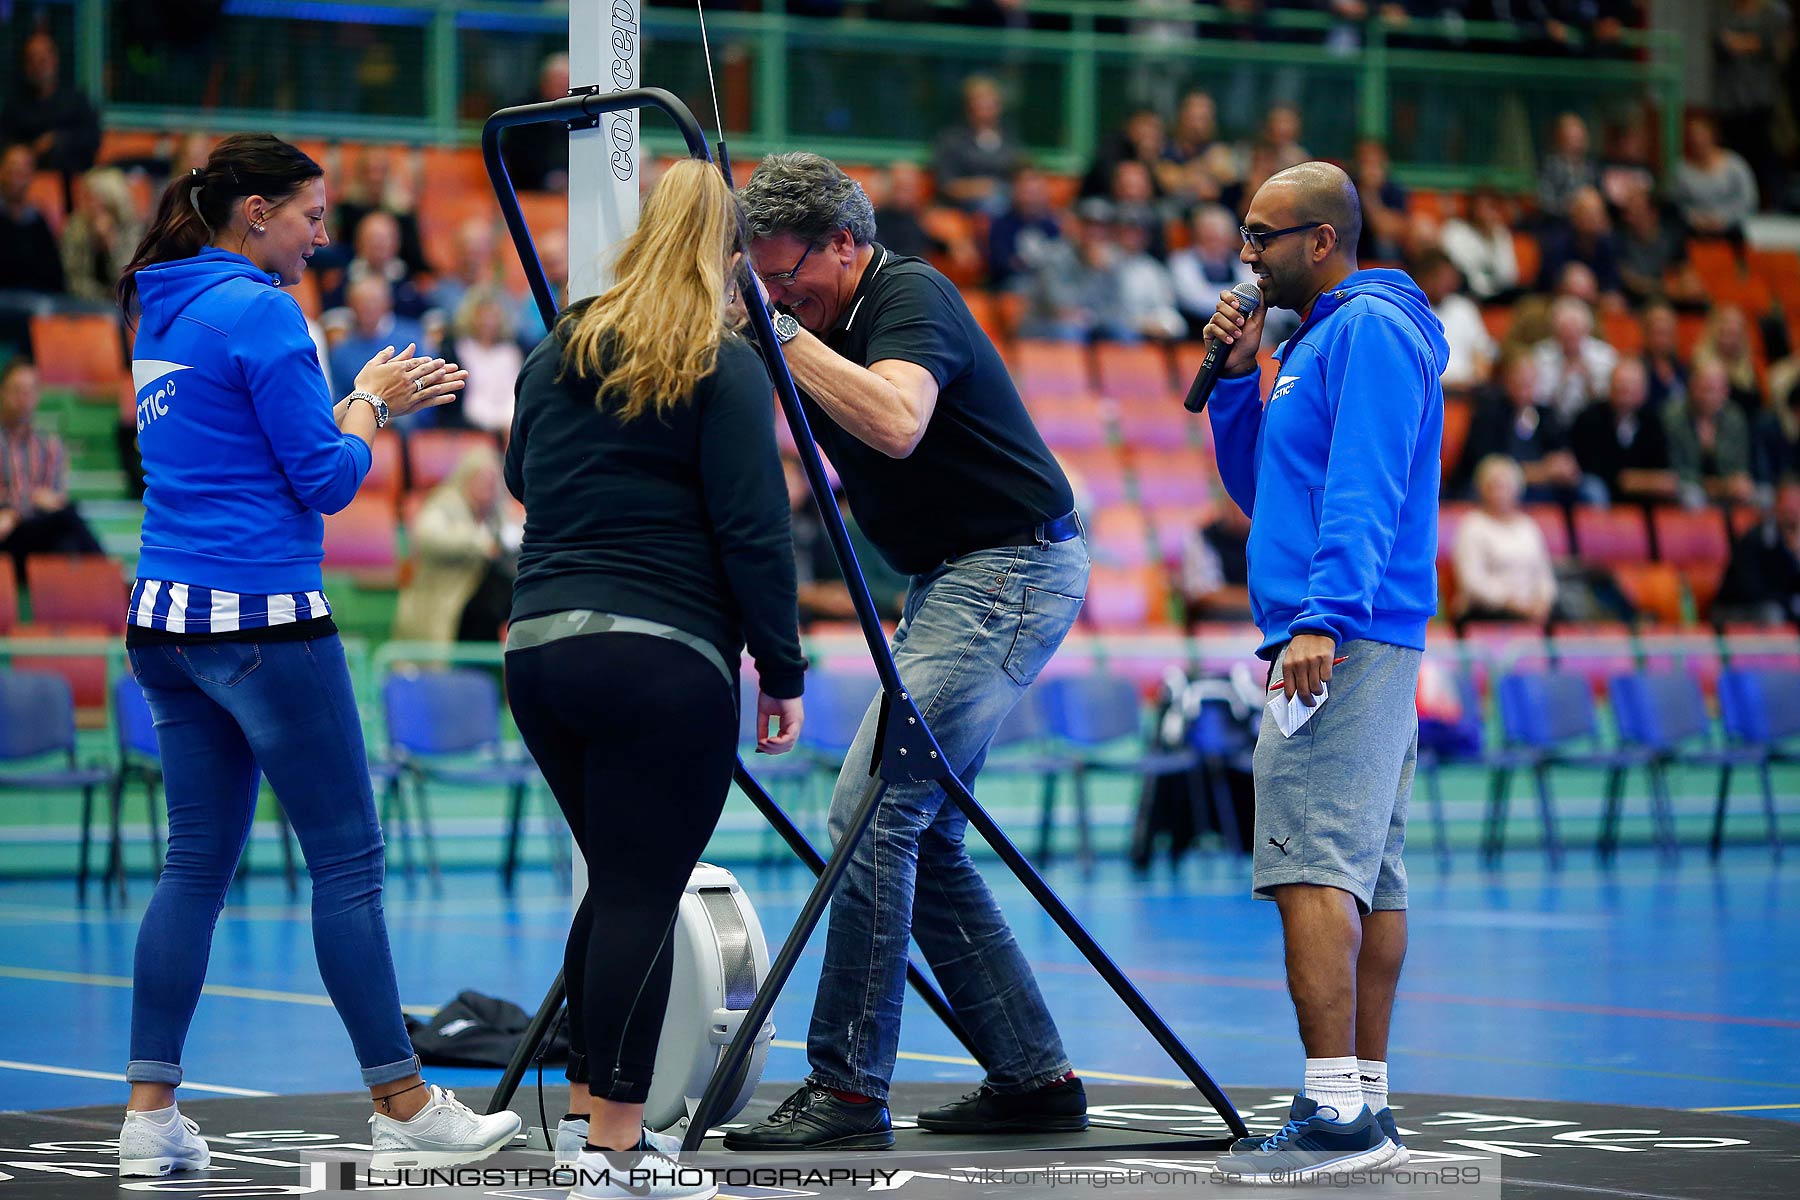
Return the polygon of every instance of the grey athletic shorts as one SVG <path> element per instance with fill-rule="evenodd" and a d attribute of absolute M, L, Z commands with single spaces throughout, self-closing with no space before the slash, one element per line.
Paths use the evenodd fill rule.
<path fill-rule="evenodd" d="M 1288 738 L 1265 713 L 1254 755 L 1256 805 L 1252 889 L 1258 898 L 1273 899 L 1271 888 L 1302 882 L 1339 888 L 1354 896 L 1361 911 L 1406 909 L 1407 883 L 1402 858 L 1407 813 L 1417 754 L 1417 691 L 1422 655 L 1418 650 L 1361 639 L 1339 646 L 1335 656 L 1347 660 L 1333 667 L 1327 702 L 1308 722 Z M 1280 680 L 1285 649 L 1276 662 L 1272 680 Z"/>

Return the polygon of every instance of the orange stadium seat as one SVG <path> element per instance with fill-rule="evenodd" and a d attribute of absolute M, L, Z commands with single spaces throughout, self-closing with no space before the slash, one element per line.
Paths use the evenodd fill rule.
<path fill-rule="evenodd" d="M 1575 511 L 1575 534 L 1578 553 L 1584 560 L 1613 566 L 1626 563 L 1641 563 L 1649 560 L 1649 535 L 1642 511 L 1634 508 L 1599 509 L 1583 507 Z"/>
<path fill-rule="evenodd" d="M 110 392 L 122 381 L 129 378 L 121 344 L 119 323 L 113 316 L 102 313 L 56 313 L 32 316 L 30 320 L 32 354 L 43 386 Z"/>
<path fill-rule="evenodd" d="M 385 430 L 378 433 L 372 446 L 371 466 L 359 494 L 364 497 L 385 497 L 391 503 L 401 490 L 404 470 L 404 449 L 397 431 Z"/>
<path fill-rule="evenodd" d="M 1441 469 L 1444 476 L 1448 477 L 1454 472 L 1461 459 L 1472 423 L 1474 404 L 1467 396 L 1446 397 L 1441 452 Z"/>
<path fill-rule="evenodd" d="M 58 655 L 16 655 L 13 660 L 17 668 L 57 675 L 67 682 L 73 695 L 77 727 L 85 729 L 104 728 L 107 722 L 108 696 L 108 666 L 106 654 L 102 653 Z M 104 625 L 88 623 L 60 624 L 43 624 L 35 622 L 15 629 L 12 636 L 23 640 L 90 639 L 105 643 L 115 641 L 119 632 Z"/>
<path fill-rule="evenodd" d="M 60 237 L 68 215 L 62 176 L 59 172 L 40 171 L 35 173 L 27 191 L 27 202 L 38 209 L 55 235 Z"/>
<path fill-rule="evenodd" d="M 30 598 L 34 623 L 95 626 L 116 634 L 125 631 L 128 591 L 119 563 L 103 556 L 34 555 L 27 560 L 27 591 Z"/>
<path fill-rule="evenodd" d="M 0 636 L 6 636 L 18 625 L 19 605 L 15 572 L 11 568 L 11 563 L 0 562 Z"/>
<path fill-rule="evenodd" d="M 1682 624 L 1683 618 L 1682 576 L 1676 567 L 1666 562 L 1617 563 L 1612 569 L 1620 588 L 1641 614 L 1659 624 L 1673 626 Z"/>
<path fill-rule="evenodd" d="M 1520 283 L 1528 287 L 1534 285 L 1541 268 L 1541 250 L 1535 235 L 1523 232 L 1516 232 L 1512 235 Z"/>
<path fill-rule="evenodd" d="M 1167 627 L 1171 624 L 1167 583 L 1161 570 L 1155 567 L 1118 567 L 1096 563 L 1091 572 L 1086 600 L 1082 612 L 1083 619 L 1098 632 L 1124 632 Z"/>
<path fill-rule="evenodd" d="M 1600 337 L 1623 356 L 1635 356 L 1642 352 L 1644 341 L 1642 328 L 1637 319 L 1629 313 L 1611 312 L 1602 313 L 1600 323 Z"/>
<path fill-rule="evenodd" d="M 1690 240 L 1688 244 L 1689 261 L 1702 278 L 1712 287 L 1727 279 L 1737 279 L 1742 271 L 1736 252 L 1729 241 L 1724 239 L 1698 237 Z"/>
<path fill-rule="evenodd" d="M 1181 561 L 1189 535 L 1209 524 L 1214 517 L 1216 506 L 1210 503 L 1178 503 L 1158 505 L 1149 508 L 1149 517 L 1158 555 L 1161 561 L 1171 566 L 1177 566 Z M 1216 504 L 1230 504 L 1229 499 L 1221 497 Z"/>

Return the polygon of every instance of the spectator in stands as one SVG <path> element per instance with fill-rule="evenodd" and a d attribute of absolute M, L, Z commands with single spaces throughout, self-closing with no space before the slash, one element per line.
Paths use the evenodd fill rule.
<path fill-rule="evenodd" d="M 1648 376 L 1650 408 L 1659 412 L 1671 399 L 1685 395 L 1689 371 L 1679 349 L 1679 320 L 1675 308 L 1664 300 L 1647 305 L 1641 318 L 1644 341 L 1642 360 Z"/>
<path fill-rule="evenodd" d="M 423 316 L 428 304 L 399 253 L 401 238 L 399 225 L 393 215 L 383 210 L 367 213 L 356 227 L 354 256 L 346 266 L 337 285 L 326 294 L 324 302 L 328 309 L 348 304 L 348 293 L 354 284 L 365 278 L 378 278 L 389 285 L 393 310 L 400 316 L 414 320 Z"/>
<path fill-rule="evenodd" d="M 387 347 L 402 352 L 410 343 L 422 357 L 429 353 L 424 332 L 415 320 L 394 313 L 392 287 L 380 274 L 366 274 L 350 285 L 346 299 L 350 320 L 349 327 L 331 349 L 329 360 L 331 378 L 340 383 L 356 379 L 367 363 Z M 401 428 L 435 423 L 438 414 L 428 409 L 394 421 Z"/>
<path fill-rule="evenodd" d="M 88 172 L 77 195 L 76 206 L 60 235 L 60 249 L 68 293 L 85 300 L 107 302 L 114 297 L 118 278 L 129 261 L 143 233 L 143 224 L 138 219 L 135 201 L 124 175 L 116 169 L 102 168 Z"/>
<path fill-rule="evenodd" d="M 1600 178 L 1599 166 L 1592 153 L 1590 135 L 1585 119 L 1573 112 L 1564 112 L 1557 119 L 1553 131 L 1551 152 L 1545 157 L 1539 169 L 1538 200 L 1540 211 L 1545 218 L 1560 218 L 1566 215 L 1576 194 L 1584 189 L 1597 187 Z"/>
<path fill-rule="evenodd" d="M 927 233 L 920 220 L 925 206 L 926 177 L 917 164 L 901 161 L 889 166 L 882 181 L 881 200 L 875 211 L 875 217 L 884 245 L 902 256 L 925 258 L 944 251 L 947 247 Z"/>
<path fill-rule="evenodd" d="M 1358 253 L 1359 262 L 1398 261 L 1403 257 L 1402 244 L 1409 223 L 1407 191 L 1391 179 L 1388 150 L 1384 142 L 1374 138 L 1362 138 L 1357 143 L 1353 178 L 1362 206 L 1364 222 Z"/>
<path fill-rule="evenodd" d="M 1115 340 L 1172 339 L 1183 336 L 1188 326 L 1177 308 L 1174 286 L 1168 269 L 1152 251 L 1149 229 L 1140 221 L 1122 221 L 1115 226 L 1115 236 L 1120 252 L 1115 268 L 1121 302 L 1115 325 L 1110 334 Z"/>
<path fill-rule="evenodd" d="M 1693 113 L 1685 121 L 1683 157 L 1675 172 L 1674 201 L 1691 231 L 1698 235 L 1742 240 L 1744 221 L 1758 210 L 1757 182 L 1751 169 L 1736 151 L 1720 146 L 1715 121 L 1705 114 Z"/>
<path fill-rule="evenodd" d="M 1603 395 L 1619 355 L 1609 344 L 1594 336 L 1592 310 L 1575 297 L 1562 296 L 1550 308 L 1550 336 L 1537 344 L 1534 351 L 1538 366 L 1540 401 L 1553 407 L 1564 421 L 1571 421 L 1596 397 Z"/>
<path fill-rule="evenodd" d="M 1599 188 L 1608 206 L 1615 211 L 1622 209 L 1633 192 L 1641 190 L 1654 194 L 1658 180 L 1652 165 L 1650 127 L 1647 121 L 1638 116 L 1613 128 L 1609 149 L 1601 168 Z"/>
<path fill-rule="evenodd" d="M 419 194 L 425 185 L 423 155 L 416 149 L 369 145 L 356 159 L 356 166 L 334 207 L 339 230 L 349 234 L 339 240 L 353 245 L 368 216 L 381 211 L 392 218 L 398 238 L 397 254 L 410 276 L 430 271 L 431 267 L 423 247 L 416 211 Z"/>
<path fill-rule="evenodd" d="M 40 31 L 24 40 L 19 81 L 0 116 L 0 142 L 20 142 L 29 146 L 40 168 L 62 174 L 67 197 L 73 178 L 93 167 L 101 141 L 100 120 L 94 106 L 78 88 L 61 80 L 58 48 L 52 36 Z"/>
<path fill-rule="evenodd" d="M 539 260 L 559 311 L 568 303 L 569 268 L 567 236 L 562 230 L 552 229 L 540 235 L 536 243 Z M 548 332 L 535 299 L 528 291 L 519 301 L 516 320 L 521 345 L 528 353 Z"/>
<path fill-rule="evenodd" d="M 1129 224 L 1140 229 L 1150 253 L 1160 260 L 1167 257 L 1167 244 L 1163 206 L 1159 202 L 1154 190 L 1154 179 L 1150 168 L 1137 160 L 1125 160 L 1115 167 L 1109 198 L 1115 223 L 1122 225 Z"/>
<path fill-rule="evenodd" d="M 1062 240 L 1062 225 L 1052 205 L 1048 180 L 1039 168 L 1025 164 L 1012 176 L 1009 206 L 989 225 L 987 263 L 990 286 L 999 290 L 1017 290 L 1038 266 L 1046 245 Z M 877 228 L 886 236 L 878 214 Z"/>
<path fill-rule="evenodd" d="M 1247 554 L 1250 519 L 1228 498 L 1221 501 L 1211 522 L 1189 531 L 1182 546 L 1181 579 L 1188 623 L 1250 621 Z"/>
<path fill-rule="evenodd" d="M 497 243 L 495 225 L 490 217 L 470 217 L 459 226 L 455 235 L 453 264 L 449 271 L 439 276 L 428 296 L 430 306 L 446 314 L 455 314 L 470 290 L 497 285 L 500 278 L 496 253 Z"/>
<path fill-rule="evenodd" d="M 1267 176 L 1313 158 L 1299 142 L 1303 120 L 1297 106 L 1287 103 L 1276 103 L 1267 109 L 1259 136 L 1252 142 L 1240 144 L 1238 151 L 1240 174 L 1244 176 L 1245 204 Z M 1260 172 L 1261 177 L 1251 181 Z M 1259 164 L 1259 149 L 1262 153 Z"/>
<path fill-rule="evenodd" d="M 1476 408 L 1462 453 L 1453 492 L 1478 495 L 1473 473 L 1476 465 L 1498 454 L 1519 464 L 1528 502 L 1564 502 L 1573 499 L 1581 479 L 1581 470 L 1569 445 L 1566 425 L 1554 410 L 1537 402 L 1537 364 L 1529 354 L 1513 354 L 1501 368 L 1499 393 L 1484 396 Z"/>
<path fill-rule="evenodd" d="M 1773 504 L 1763 520 L 1734 543 L 1728 566 L 1711 613 L 1715 622 L 1800 623 L 1800 481 L 1790 476 L 1777 487 Z"/>
<path fill-rule="evenodd" d="M 1729 384 L 1730 399 L 1750 418 L 1763 409 L 1763 396 L 1755 361 L 1749 321 L 1741 307 L 1727 304 L 1715 307 L 1708 319 L 1701 339 L 1696 348 L 1696 357 L 1705 356 L 1713 358 L 1724 368 Z"/>
<path fill-rule="evenodd" d="M 1747 503 L 1753 498 L 1749 421 L 1741 409 L 1730 402 L 1730 382 L 1726 367 L 1715 357 L 1697 355 L 1692 369 L 1686 402 L 1674 402 L 1663 411 L 1671 464 L 1680 481 L 1682 501 L 1691 507 L 1700 507 L 1711 501 Z"/>
<path fill-rule="evenodd" d="M 1443 388 L 1467 390 L 1484 385 L 1491 375 L 1497 348 L 1478 307 L 1462 290 L 1462 277 L 1455 265 L 1441 250 L 1431 250 L 1415 262 L 1411 272 L 1443 325 L 1449 348 L 1449 358 L 1442 376 Z"/>
<path fill-rule="evenodd" d="M 1235 176 L 1235 165 L 1230 146 L 1219 137 L 1216 105 L 1210 92 L 1197 89 L 1183 95 L 1177 110 L 1175 122 L 1157 171 L 1162 191 L 1185 205 L 1219 201 L 1225 186 Z"/>
<path fill-rule="evenodd" d="M 1635 305 L 1664 298 L 1692 304 L 1704 299 L 1704 288 L 1688 257 L 1687 239 L 1678 222 L 1658 208 L 1648 187 L 1636 186 L 1626 189 L 1620 209 L 1620 229 L 1616 239 L 1620 284 L 1628 300 Z"/>
<path fill-rule="evenodd" d="M 991 215 L 1003 211 L 1007 205 L 1006 182 L 1025 159 L 1025 147 L 1003 124 L 1003 96 L 999 85 L 991 76 L 975 75 L 964 81 L 964 121 L 941 132 L 934 147 L 933 170 L 937 193 L 946 203 Z"/>
<path fill-rule="evenodd" d="M 1645 367 L 1635 359 L 1622 360 L 1613 368 L 1606 396 L 1581 412 L 1570 429 L 1570 445 L 1583 474 L 1582 492 L 1586 499 L 1601 504 L 1634 500 L 1674 500 L 1678 482 L 1671 466 L 1668 436 L 1660 411 L 1647 407 L 1648 383 Z"/>
<path fill-rule="evenodd" d="M 28 195 L 35 168 L 34 154 L 28 146 L 15 143 L 0 150 L 0 290 L 53 294 L 64 292 L 65 277 L 56 239 L 46 218 L 30 201 Z"/>
<path fill-rule="evenodd" d="M 1166 134 L 1163 119 L 1154 109 L 1145 107 L 1132 110 L 1119 128 L 1106 136 L 1097 150 L 1095 159 L 1082 179 L 1079 195 L 1083 198 L 1114 195 L 1114 183 L 1119 165 L 1130 161 L 1141 164 L 1149 176 L 1152 196 L 1160 194 L 1161 186 L 1157 173 L 1161 167 L 1166 146 Z"/>
<path fill-rule="evenodd" d="M 856 610 L 799 460 L 791 451 L 782 451 L 782 463 L 789 501 L 795 554 L 800 622 L 802 630 L 820 622 L 856 620 Z M 884 619 L 899 620 L 909 579 L 893 570 L 857 526 L 840 486 L 831 495 L 841 514 L 877 611 Z"/>
<path fill-rule="evenodd" d="M 1115 237 L 1110 205 L 1102 200 L 1087 200 L 1078 205 L 1075 237 L 1047 243 L 1026 284 L 1027 306 L 1021 322 L 1021 333 L 1024 337 L 1079 341 L 1111 336 L 1118 331 L 1116 316 L 1123 304 L 1116 267 L 1121 251 Z"/>
<path fill-rule="evenodd" d="M 11 556 L 19 585 L 24 586 L 27 558 L 34 554 L 99 554 L 104 552 L 67 493 L 67 460 L 61 441 L 53 434 L 41 434 L 32 426 L 40 395 L 36 367 L 20 355 L 0 367 L 0 553 Z"/>
<path fill-rule="evenodd" d="M 1777 208 L 1786 189 L 1775 141 L 1776 115 L 1782 70 L 1794 70 L 1790 6 L 1777 0 L 1729 0 L 1716 6 L 1718 28 L 1715 43 L 1714 100 L 1718 112 L 1720 140 L 1743 158 L 1752 170 L 1766 203 Z"/>
<path fill-rule="evenodd" d="M 1752 474 L 1759 487 L 1768 488 L 1790 475 L 1800 474 L 1800 354 L 1773 365 L 1769 373 L 1768 406 L 1753 419 L 1752 436 L 1753 455 Z"/>
<path fill-rule="evenodd" d="M 394 639 L 438 643 L 465 641 L 496 641 L 511 608 L 511 580 L 506 570 L 499 514 L 501 463 L 496 449 L 483 447 L 470 450 L 452 471 L 430 494 L 407 528 L 412 574 L 399 593 L 392 631 Z"/>
<path fill-rule="evenodd" d="M 503 158 L 514 187 L 528 191 L 564 192 L 568 189 L 569 137 L 564 126 L 552 123 L 526 126 L 508 130 L 503 141 Z M 540 69 L 535 93 L 521 99 L 519 103 L 535 103 L 563 98 L 569 93 L 570 65 L 567 53 L 554 53 L 545 58 Z"/>
<path fill-rule="evenodd" d="M 1618 259 L 1618 248 L 1604 201 L 1596 187 L 1583 187 L 1569 198 L 1566 221 L 1547 227 L 1541 239 L 1542 261 L 1538 288 L 1542 291 L 1555 291 L 1565 269 L 1570 263 L 1579 262 L 1592 272 L 1598 286 L 1601 306 L 1621 310 L 1624 306 Z"/>
<path fill-rule="evenodd" d="M 452 326 L 452 357 L 470 374 L 461 397 L 462 419 L 467 425 L 505 437 L 512 426 L 516 382 L 523 365 L 524 354 L 517 340 L 510 300 L 499 287 L 490 286 L 469 290 L 457 311 Z"/>
<path fill-rule="evenodd" d="M 1504 303 L 1516 298 L 1521 285 L 1507 200 L 1492 188 L 1480 188 L 1469 197 L 1469 218 L 1454 217 L 1444 222 L 1439 243 L 1465 277 L 1470 294 L 1483 303 Z"/>
<path fill-rule="evenodd" d="M 1549 621 L 1556 599 L 1556 575 L 1547 544 L 1537 522 L 1519 508 L 1525 480 L 1517 462 L 1498 454 L 1481 459 L 1474 476 L 1479 507 L 1462 518 L 1452 551 L 1457 583 L 1455 618 L 1459 625 L 1471 621 L 1522 621 L 1541 626 Z"/>
<path fill-rule="evenodd" d="M 1196 208 L 1191 218 L 1192 238 L 1190 245 L 1170 255 L 1169 268 L 1175 292 L 1176 305 L 1188 323 L 1188 337 L 1198 340 L 1205 325 L 1216 310 L 1220 294 L 1255 278 L 1253 269 L 1240 260 L 1241 240 L 1236 219 L 1230 211 L 1215 203 Z"/>

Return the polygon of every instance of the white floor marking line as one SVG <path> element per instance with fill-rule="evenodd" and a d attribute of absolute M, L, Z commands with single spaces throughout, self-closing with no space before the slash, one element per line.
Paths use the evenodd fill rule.
<path fill-rule="evenodd" d="M 6 1060 L 0 1060 L 0 1069 L 115 1082 L 126 1082 L 126 1077 L 121 1074 Z M 194 1091 L 245 1097 L 266 1097 L 278 1095 L 272 1092 L 184 1081 L 179 1087 Z"/>

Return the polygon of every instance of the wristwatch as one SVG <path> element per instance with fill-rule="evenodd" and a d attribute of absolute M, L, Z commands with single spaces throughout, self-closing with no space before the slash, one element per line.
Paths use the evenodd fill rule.
<path fill-rule="evenodd" d="M 789 342 L 801 332 L 801 326 L 795 317 L 787 313 L 778 313 L 772 317 L 772 325 L 779 342 L 785 344 Z"/>
<path fill-rule="evenodd" d="M 373 409 L 377 429 L 384 429 L 390 418 L 390 411 L 387 403 L 378 396 L 370 392 L 362 390 L 352 392 L 346 399 L 353 402 L 359 400 L 368 402 Z"/>

